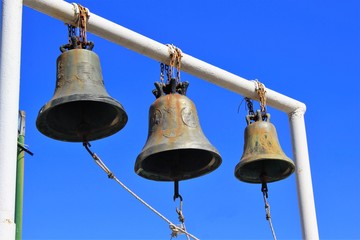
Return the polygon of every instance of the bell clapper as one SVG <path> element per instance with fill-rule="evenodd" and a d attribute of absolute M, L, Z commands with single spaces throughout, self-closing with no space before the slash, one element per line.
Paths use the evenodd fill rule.
<path fill-rule="evenodd" d="M 175 180 L 174 183 L 174 194 L 173 199 L 175 202 L 178 197 L 180 201 L 180 208 L 176 207 L 176 211 L 178 215 L 178 218 L 180 222 L 180 226 L 177 227 L 173 226 L 170 225 L 170 229 L 172 230 L 171 236 L 171 240 L 173 237 L 177 237 L 178 234 L 186 234 L 187 239 L 190 240 L 190 237 L 186 230 L 185 223 L 185 219 L 182 212 L 183 200 L 182 196 L 179 193 L 179 181 Z"/>
<path fill-rule="evenodd" d="M 174 202 L 178 197 L 182 203 L 182 199 L 183 200 L 181 195 L 179 193 L 179 181 L 174 181 L 174 194 L 173 198 Z"/>
<path fill-rule="evenodd" d="M 269 223 L 274 240 L 276 240 L 276 237 L 274 229 L 272 223 L 270 211 L 270 206 L 267 200 L 268 196 L 268 191 L 267 182 L 265 181 L 266 177 L 267 176 L 263 175 L 259 178 L 262 180 L 261 192 L 262 190 L 264 202 L 265 203 L 266 219 Z"/>

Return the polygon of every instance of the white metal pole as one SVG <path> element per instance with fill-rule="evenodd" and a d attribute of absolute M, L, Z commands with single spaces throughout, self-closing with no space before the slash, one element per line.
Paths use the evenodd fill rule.
<path fill-rule="evenodd" d="M 298 109 L 293 112 L 289 114 L 290 127 L 291 131 L 292 138 L 293 154 L 295 160 L 296 166 L 297 191 L 298 193 L 298 201 L 300 212 L 303 239 L 309 239 L 314 240 L 319 239 L 315 206 L 311 175 L 307 142 L 305 123 L 304 119 L 304 115 L 305 109 Z"/>
<path fill-rule="evenodd" d="M 267 88 L 266 90 L 267 104 L 289 114 L 292 134 L 294 156 L 297 166 L 297 184 L 303 235 L 304 239 L 318 239 L 317 227 L 311 177 L 304 121 L 303 116 L 306 108 L 305 104 Z M 88 31 L 110 41 L 158 61 L 168 63 L 169 61 L 169 55 L 167 46 L 121 26 L 113 22 L 91 13 L 87 28 Z M 253 99 L 258 99 L 255 89 L 254 83 L 236 75 L 188 55 L 183 52 L 182 65 L 182 70 L 203 79 L 234 92 Z M 24 4 L 29 7 L 65 22 L 75 25 L 75 9 L 73 5 L 61 0 L 24 0 Z"/>
<path fill-rule="evenodd" d="M 2 0 L 2 31 L 0 47 L 0 138 L 0 239 L 8 240 L 15 238 L 15 225 L 14 221 L 15 209 L 16 169 L 17 149 L 18 114 L 19 102 L 20 68 L 21 40 L 22 20 L 22 0 Z"/>

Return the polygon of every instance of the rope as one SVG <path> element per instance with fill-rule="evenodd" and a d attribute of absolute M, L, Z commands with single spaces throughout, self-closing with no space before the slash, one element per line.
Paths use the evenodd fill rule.
<path fill-rule="evenodd" d="M 261 111 L 263 114 L 266 113 L 266 95 L 265 97 L 266 90 L 264 84 L 263 84 L 259 81 L 257 80 L 255 81 L 257 85 L 256 91 L 259 97 L 261 109 Z"/>
<path fill-rule="evenodd" d="M 270 206 L 267 200 L 268 196 L 268 190 L 266 182 L 263 182 L 262 185 L 261 192 L 262 190 L 265 205 L 266 217 L 266 219 L 269 223 L 270 227 L 273 237 L 274 240 L 276 240 L 277 239 L 275 233 L 274 226 L 273 228 L 271 217 L 270 210 Z"/>
<path fill-rule="evenodd" d="M 157 215 L 169 224 L 169 226 L 172 231 L 172 237 L 174 232 L 178 233 L 178 232 L 186 234 L 188 238 L 190 237 L 196 240 L 200 240 L 193 235 L 189 233 L 184 229 L 179 227 L 174 224 L 163 215 L 147 203 L 136 194 L 117 178 L 103 162 L 98 156 L 89 149 L 90 145 L 89 143 L 85 142 L 84 141 L 83 145 L 95 161 L 95 162 L 99 167 L 105 171 L 109 178 L 114 180 L 128 192 L 139 201 L 147 207 Z"/>
<path fill-rule="evenodd" d="M 179 193 L 179 186 L 178 181 L 175 181 L 174 184 L 174 202 L 178 197 L 180 200 L 180 208 L 176 207 L 176 211 L 178 215 L 178 218 L 181 223 L 181 229 L 182 229 L 186 232 L 185 222 L 185 218 L 182 212 L 183 203 L 183 199 L 181 195 Z M 178 233 L 178 231 L 174 231 L 173 229 L 171 236 L 171 240 L 173 237 L 177 237 Z M 186 235 L 187 239 L 190 240 L 189 235 Z"/>
<path fill-rule="evenodd" d="M 87 42 L 87 34 L 86 36 L 87 28 L 87 23 L 89 16 L 87 8 L 84 7 L 77 3 L 79 10 L 78 27 L 80 31 L 80 42 L 86 46 Z"/>
<path fill-rule="evenodd" d="M 185 219 L 182 212 L 182 201 L 180 201 L 180 209 L 176 208 L 176 212 L 178 213 L 178 218 L 181 223 L 181 229 L 183 229 L 186 233 L 185 220 Z M 190 239 L 189 235 L 186 235 L 187 239 L 190 240 Z M 175 237 L 177 236 L 176 234 Z"/>
<path fill-rule="evenodd" d="M 182 53 L 181 49 L 177 47 L 172 44 L 166 44 L 167 47 L 168 45 L 168 50 L 170 57 L 170 61 L 169 66 L 170 64 L 170 70 L 168 73 L 168 79 L 170 79 L 171 78 L 174 71 L 174 67 L 176 67 L 176 79 L 178 84 L 180 81 L 180 75 L 181 63 Z"/>

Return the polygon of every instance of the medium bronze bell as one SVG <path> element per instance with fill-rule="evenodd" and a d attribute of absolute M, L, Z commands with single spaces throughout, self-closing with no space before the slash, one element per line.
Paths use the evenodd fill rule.
<path fill-rule="evenodd" d="M 38 130 L 48 137 L 58 140 L 73 142 L 81 142 L 90 141 L 103 138 L 111 135 L 117 132 L 123 128 L 127 122 L 127 115 L 122 105 L 108 94 L 104 86 L 99 59 L 95 53 L 86 49 L 72 49 L 61 54 L 57 60 L 57 73 L 55 93 L 51 100 L 42 107 L 39 112 L 36 123 Z"/>
<path fill-rule="evenodd" d="M 240 161 L 235 168 L 235 175 L 239 180 L 250 183 L 255 183 L 272 182 L 284 179 L 293 173 L 295 169 L 295 166 L 292 160 L 285 155 L 279 143 L 275 127 L 270 122 L 270 115 L 266 113 L 266 121 L 263 121 L 261 112 L 257 110 L 256 117 L 256 121 L 252 123 L 250 121 L 250 115 L 247 116 L 247 123 L 248 125 L 245 130 L 244 137 L 244 151 Z"/>
<path fill-rule="evenodd" d="M 149 126 L 147 142 L 138 156 L 135 165 L 135 172 L 142 177 L 153 180 L 162 181 L 177 181 L 194 178 L 208 173 L 220 166 L 222 160 L 220 155 L 216 149 L 210 143 L 203 133 L 199 123 L 197 112 L 194 103 L 188 98 L 185 95 L 188 84 L 187 82 L 176 84 L 172 78 L 169 85 L 155 83 L 157 90 L 153 91 L 157 98 L 150 108 L 149 113 Z"/>

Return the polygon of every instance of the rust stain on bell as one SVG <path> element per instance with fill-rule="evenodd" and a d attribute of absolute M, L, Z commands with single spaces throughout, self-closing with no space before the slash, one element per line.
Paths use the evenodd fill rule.
<path fill-rule="evenodd" d="M 73 49 L 62 53 L 57 60 L 56 86 L 53 97 L 40 109 L 36 123 L 38 130 L 48 137 L 58 140 L 73 142 L 80 142 L 96 140 L 109 136 L 117 132 L 123 128 L 127 122 L 127 115 L 122 105 L 116 100 L 109 95 L 104 86 L 99 59 L 95 53 L 89 50 L 83 49 Z"/>
<path fill-rule="evenodd" d="M 148 137 L 144 147 L 138 156 L 135 165 L 135 172 L 141 176 L 148 179 L 160 181 L 178 181 L 198 177 L 208 173 L 216 169 L 221 163 L 221 157 L 217 150 L 211 144 L 202 132 L 194 103 L 189 98 L 184 95 L 176 93 L 172 93 L 159 96 L 150 107 L 149 114 L 149 126 Z"/>

